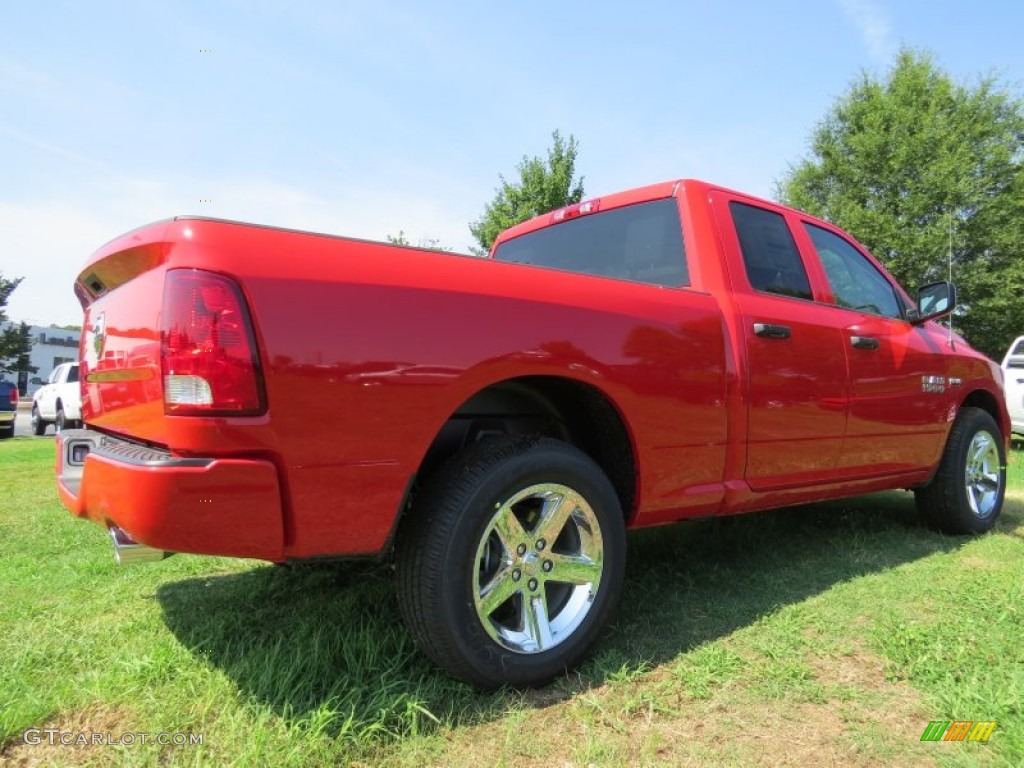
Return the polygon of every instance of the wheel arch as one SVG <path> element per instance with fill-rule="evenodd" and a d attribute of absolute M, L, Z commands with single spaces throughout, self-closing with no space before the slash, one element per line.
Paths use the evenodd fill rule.
<path fill-rule="evenodd" d="M 634 440 L 621 410 L 609 395 L 594 385 L 572 378 L 549 375 L 533 375 L 506 379 L 492 383 L 474 393 L 455 409 L 435 435 L 416 473 L 416 478 L 422 481 L 447 459 L 468 445 L 493 434 L 518 434 L 539 433 L 567 442 L 588 454 L 605 472 L 615 490 L 628 522 L 634 512 L 638 492 L 637 461 Z"/>
<path fill-rule="evenodd" d="M 988 413 L 993 419 L 1002 431 L 1004 440 L 1009 440 L 1011 426 L 1005 408 L 1001 408 L 998 398 L 986 389 L 976 389 L 967 394 L 960 404 L 959 408 L 973 407 L 978 408 Z"/>

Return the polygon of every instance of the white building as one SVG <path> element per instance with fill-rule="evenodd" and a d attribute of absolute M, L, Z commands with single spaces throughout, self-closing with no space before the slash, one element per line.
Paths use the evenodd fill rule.
<path fill-rule="evenodd" d="M 75 331 L 43 326 L 29 326 L 33 344 L 30 356 L 30 365 L 38 369 L 36 373 L 31 374 L 21 373 L 17 374 L 17 383 L 22 397 L 31 397 L 36 390 L 45 383 L 53 369 L 64 362 L 76 361 L 80 358 L 78 351 L 81 331 Z M 12 323 L 4 323 L 4 328 L 10 327 Z"/>

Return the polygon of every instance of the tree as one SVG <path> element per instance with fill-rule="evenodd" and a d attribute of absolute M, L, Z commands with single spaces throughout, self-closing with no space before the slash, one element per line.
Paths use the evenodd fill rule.
<path fill-rule="evenodd" d="M 481 255 L 489 251 L 496 237 L 505 229 L 535 216 L 581 201 L 584 195 L 583 178 L 574 179 L 578 143 L 572 135 L 565 142 L 557 130 L 552 133 L 553 143 L 547 154 L 547 161 L 537 157 L 529 158 L 525 156 L 517 166 L 519 182 L 510 182 L 500 175 L 501 186 L 497 188 L 493 200 L 487 204 L 481 218 L 469 225 L 470 231 L 481 247 L 473 251 Z"/>
<path fill-rule="evenodd" d="M 389 244 L 410 247 L 417 247 L 423 249 L 441 252 L 452 252 L 453 248 L 440 245 L 440 240 L 436 238 L 421 238 L 415 246 L 410 242 L 404 230 L 400 230 L 398 235 L 386 234 L 386 239 Z"/>
<path fill-rule="evenodd" d="M 863 73 L 812 132 L 810 155 L 791 168 L 775 190 L 780 201 L 831 221 L 857 237 L 908 289 L 947 277 L 951 252 L 953 280 L 958 284 L 963 311 L 954 319 L 957 327 L 974 346 L 992 356 L 1001 356 L 1014 337 L 1024 332 L 1024 111 L 1021 102 L 988 76 L 972 87 L 955 83 L 927 54 L 903 49 L 884 81 Z"/>
<path fill-rule="evenodd" d="M 21 282 L 23 278 L 7 279 L 0 272 L 0 327 L 5 326 L 0 332 L 0 375 L 18 371 L 36 372 L 37 368 L 29 365 L 29 356 L 33 342 L 31 337 L 29 325 L 22 323 L 16 326 L 8 321 L 5 310 L 9 297 Z"/>

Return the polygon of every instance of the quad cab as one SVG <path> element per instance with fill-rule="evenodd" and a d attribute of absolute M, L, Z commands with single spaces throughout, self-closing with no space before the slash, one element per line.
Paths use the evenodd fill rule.
<path fill-rule="evenodd" d="M 704 182 L 683 179 L 578 203 L 519 225 L 500 235 L 487 259 L 197 217 L 181 217 L 145 226 L 106 244 L 87 261 L 74 286 L 85 313 L 81 368 L 84 429 L 60 432 L 57 471 L 61 497 L 72 512 L 109 528 L 120 560 L 149 560 L 176 552 L 257 558 L 284 564 L 353 557 L 395 558 L 400 612 L 422 650 L 456 676 L 480 687 L 544 684 L 585 656 L 618 601 L 625 571 L 627 529 L 911 487 L 926 522 L 953 535 L 990 531 L 1001 512 L 1010 424 L 997 366 L 933 321 L 953 311 L 956 291 L 948 282 L 924 286 L 913 300 L 863 247 L 840 229 L 804 213 Z"/>

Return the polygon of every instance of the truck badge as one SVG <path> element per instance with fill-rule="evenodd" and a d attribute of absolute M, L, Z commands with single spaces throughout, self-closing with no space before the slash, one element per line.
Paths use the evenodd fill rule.
<path fill-rule="evenodd" d="M 926 393 L 944 393 L 946 389 L 947 377 L 932 375 L 925 375 L 921 377 L 922 385 L 922 391 Z"/>
<path fill-rule="evenodd" d="M 96 354 L 97 362 L 102 358 L 103 350 L 105 342 L 105 313 L 101 312 L 93 322 L 92 327 L 92 345 Z"/>

